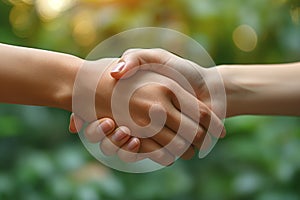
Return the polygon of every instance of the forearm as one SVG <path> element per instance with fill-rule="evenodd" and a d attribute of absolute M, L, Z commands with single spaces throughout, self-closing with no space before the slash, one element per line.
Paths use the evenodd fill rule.
<path fill-rule="evenodd" d="M 73 83 L 75 79 L 76 73 L 83 61 L 79 58 L 70 55 L 40 50 L 0 44 L 0 53 L 1 57 L 0 68 L 0 102 L 7 103 L 33 105 L 37 105 L 54 107 L 71 110 L 72 104 L 72 91 Z"/>
<path fill-rule="evenodd" d="M 260 115 L 300 115 L 300 63 L 292 63 L 290 64 L 266 65 L 229 65 L 219 66 L 218 69 L 223 79 L 227 96 L 227 116 L 243 115 L 247 114 Z"/>

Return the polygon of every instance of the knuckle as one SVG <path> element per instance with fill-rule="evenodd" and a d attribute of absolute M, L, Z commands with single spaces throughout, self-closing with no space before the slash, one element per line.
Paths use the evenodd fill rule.
<path fill-rule="evenodd" d="M 153 51 L 160 54 L 161 56 L 161 54 L 165 54 L 167 51 L 161 48 L 155 48 L 151 50 L 153 50 Z"/>
<path fill-rule="evenodd" d="M 104 137 L 104 133 L 96 129 L 96 127 L 92 126 L 88 126 L 84 131 L 84 135 L 87 140 L 92 143 L 96 143 L 101 141 Z"/>
<path fill-rule="evenodd" d="M 159 84 L 158 83 L 156 87 L 157 89 L 157 90 L 161 91 L 164 95 L 170 98 L 172 98 L 174 96 L 174 92 L 172 91 L 176 90 L 174 88 L 174 84 L 171 80 L 168 80 L 164 81 Z"/>
<path fill-rule="evenodd" d="M 100 145 L 100 149 L 104 155 L 108 156 L 112 156 L 116 154 L 116 153 L 119 148 L 119 147 L 115 145 L 108 139 L 104 139 L 102 143 Z"/>
<path fill-rule="evenodd" d="M 165 156 L 165 154 L 163 150 L 158 150 L 154 152 L 153 153 L 153 158 L 157 160 L 158 161 L 163 161 Z"/>
<path fill-rule="evenodd" d="M 91 124 L 89 125 L 85 128 L 84 133 L 86 136 L 91 135 L 92 131 L 92 127 Z"/>
<path fill-rule="evenodd" d="M 194 137 L 193 144 L 197 145 L 201 145 L 202 142 L 204 138 L 203 139 L 204 134 L 205 134 L 203 130 L 199 130 Z"/>
<path fill-rule="evenodd" d="M 201 109 L 200 112 L 200 119 L 204 119 L 210 116 L 209 113 L 210 112 L 206 109 Z"/>
<path fill-rule="evenodd" d="M 137 48 L 131 48 L 126 50 L 125 50 L 123 54 L 123 56 L 130 54 L 138 50 Z"/>
<path fill-rule="evenodd" d="M 188 145 L 185 141 L 180 139 L 180 140 L 175 141 L 175 147 L 174 152 L 176 152 L 176 155 L 182 155 L 185 151 L 187 149 Z"/>
<path fill-rule="evenodd" d="M 195 154 L 195 149 L 192 147 L 191 147 L 185 152 L 184 153 L 181 157 L 181 158 L 185 160 L 189 160 L 192 159 Z"/>
<path fill-rule="evenodd" d="M 161 150 L 156 150 L 158 151 L 154 152 L 154 156 L 153 154 L 155 161 L 156 159 L 159 163 L 163 163 L 166 159 L 167 155 L 166 156 L 165 150 L 164 152 L 161 148 Z"/>
<path fill-rule="evenodd" d="M 145 126 L 149 125 L 150 121 L 149 117 L 143 116 L 141 117 L 140 117 L 136 119 L 134 119 L 135 123 L 138 125 L 142 127 L 147 127 Z"/>

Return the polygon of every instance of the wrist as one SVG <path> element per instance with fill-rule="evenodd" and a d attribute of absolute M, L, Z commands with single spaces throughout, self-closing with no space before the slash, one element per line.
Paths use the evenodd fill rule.
<path fill-rule="evenodd" d="M 72 111 L 86 121 L 93 121 L 99 118 L 104 117 L 110 117 L 111 110 L 110 107 L 110 101 L 111 93 L 116 82 L 116 80 L 110 76 L 110 71 L 111 67 L 115 64 L 117 59 L 111 58 L 106 58 L 93 61 L 84 61 L 78 70 L 77 69 L 76 80 L 71 81 L 72 87 L 71 92 L 67 92 L 68 96 L 66 103 Z"/>
<path fill-rule="evenodd" d="M 251 90 L 251 86 L 252 88 L 250 81 L 248 83 L 244 83 L 248 81 L 244 79 L 243 78 L 240 73 L 239 75 L 239 71 L 235 66 L 225 65 L 221 65 L 217 67 L 217 69 L 220 74 L 222 78 L 225 90 L 226 100 L 226 117 L 230 117 L 245 114 L 243 103 L 244 104 L 249 107 L 250 105 L 246 103 L 247 100 L 249 96 L 251 96 L 252 91 Z"/>
<path fill-rule="evenodd" d="M 68 55 L 62 62 L 60 66 L 64 69 L 64 73 L 62 74 L 63 78 L 62 77 L 63 82 L 60 85 L 60 86 L 54 95 L 54 99 L 55 105 L 54 107 L 60 108 L 68 111 L 72 111 L 72 101 L 74 84 L 76 77 L 77 73 L 84 62 L 84 60 L 78 57 Z"/>

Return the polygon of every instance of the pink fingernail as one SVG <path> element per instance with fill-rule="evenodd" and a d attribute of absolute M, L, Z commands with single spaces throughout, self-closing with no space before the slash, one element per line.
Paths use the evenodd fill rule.
<path fill-rule="evenodd" d="M 221 133 L 220 138 L 224 138 L 226 136 L 226 132 L 225 128 L 224 128 Z"/>
<path fill-rule="evenodd" d="M 111 71 L 111 73 L 120 73 L 124 68 L 126 63 L 123 61 L 120 62 L 114 67 L 113 68 Z"/>
<path fill-rule="evenodd" d="M 103 133 L 107 133 L 113 129 L 113 125 L 111 121 L 107 120 L 105 120 L 101 122 L 98 126 L 98 128 L 100 132 L 102 131 Z"/>
<path fill-rule="evenodd" d="M 127 148 L 128 146 L 128 150 L 134 150 L 139 144 L 139 140 L 136 138 L 134 138 L 129 142 Z"/>
<path fill-rule="evenodd" d="M 128 134 L 123 133 L 122 130 L 118 129 L 112 136 L 112 140 L 115 140 L 113 141 L 118 142 L 125 138 L 127 135 Z"/>

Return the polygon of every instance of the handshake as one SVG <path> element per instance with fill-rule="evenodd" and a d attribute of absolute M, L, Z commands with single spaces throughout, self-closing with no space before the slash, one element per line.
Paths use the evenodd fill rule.
<path fill-rule="evenodd" d="M 0 44 L 0 53 L 2 57 L 0 64 L 0 102 L 13 104 L 34 105 L 55 107 L 73 112 L 70 122 L 70 131 L 75 133 L 83 129 L 84 137 L 89 143 L 98 146 L 97 151 L 101 151 L 108 156 L 116 155 L 122 160 L 128 163 L 136 162 L 147 158 L 163 166 L 167 166 L 173 163 L 177 158 L 190 159 L 199 150 L 199 156 L 203 157 L 211 150 L 218 138 L 225 137 L 225 131 L 222 120 L 228 117 L 240 115 L 281 115 L 300 116 L 300 62 L 282 64 L 260 65 L 224 65 L 211 68 L 204 68 L 193 62 L 177 56 L 163 49 L 132 49 L 125 52 L 120 59 L 116 58 L 107 58 L 94 61 L 86 61 L 71 55 L 35 49 Z M 90 123 L 85 127 L 85 122 Z"/>
<path fill-rule="evenodd" d="M 110 58 L 101 59 L 96 61 L 85 61 L 78 71 L 74 86 L 72 103 L 74 112 L 71 116 L 69 130 L 74 133 L 81 130 L 85 121 L 90 123 L 84 130 L 84 136 L 88 142 L 97 144 L 104 155 L 109 156 L 117 155 L 123 162 L 135 162 L 148 158 L 157 163 L 164 166 L 170 165 L 179 157 L 190 160 L 199 149 L 203 156 L 212 148 L 216 140 L 225 136 L 225 131 L 222 120 L 225 118 L 226 100 L 223 82 L 217 69 L 213 68 L 206 69 L 193 62 L 177 56 L 163 49 L 130 49 L 125 52 L 120 59 Z"/>

